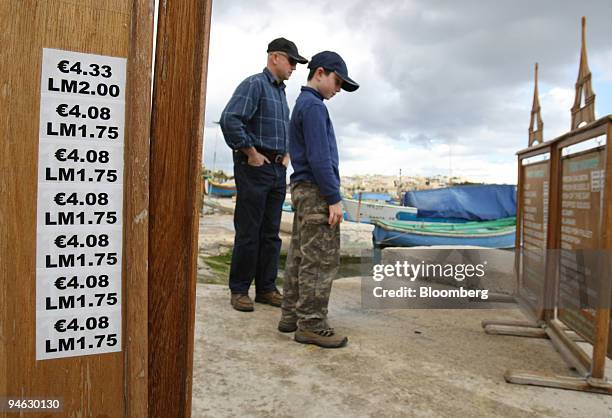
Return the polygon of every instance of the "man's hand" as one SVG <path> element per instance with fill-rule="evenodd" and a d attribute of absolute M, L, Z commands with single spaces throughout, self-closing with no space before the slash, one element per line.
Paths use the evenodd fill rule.
<path fill-rule="evenodd" d="M 254 153 L 256 154 L 250 155 L 248 157 L 248 161 L 247 163 L 252 166 L 261 166 L 267 163 L 269 164 L 270 162 L 268 158 L 261 154 L 257 152 Z"/>
<path fill-rule="evenodd" d="M 332 205 L 329 205 L 329 217 L 328 222 L 330 226 L 334 226 L 339 224 L 342 222 L 343 218 L 343 212 L 342 205 L 341 201 L 337 203 Z"/>
<path fill-rule="evenodd" d="M 282 164 L 286 169 L 288 166 L 290 158 L 289 157 L 289 153 L 285 154 L 282 161 Z"/>
<path fill-rule="evenodd" d="M 253 146 L 249 148 L 245 148 L 241 149 L 248 157 L 247 163 L 252 166 L 256 166 L 258 167 L 270 162 L 268 158 L 258 152 Z"/>

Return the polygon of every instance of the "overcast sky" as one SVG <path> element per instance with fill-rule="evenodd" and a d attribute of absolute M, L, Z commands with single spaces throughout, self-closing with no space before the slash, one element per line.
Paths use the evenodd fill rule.
<path fill-rule="evenodd" d="M 206 102 L 204 164 L 212 168 L 213 156 L 216 151 L 216 168 L 232 172 L 231 154 L 217 125 L 222 109 L 241 80 L 265 68 L 267 43 L 280 35 L 295 42 L 301 54 L 308 58 L 321 50 L 332 50 L 341 54 L 347 63 L 349 75 L 362 86 L 354 93 L 342 92 L 326 103 L 333 121 L 339 147 L 341 175 L 369 174 L 406 175 L 462 175 L 474 181 L 516 183 L 516 151 L 527 146 L 527 132 L 532 101 L 534 62 L 540 62 L 539 86 L 545 139 L 552 139 L 568 131 L 579 62 L 581 16 L 587 16 L 587 48 L 596 99 L 596 118 L 612 113 L 612 6 L 611 0 L 575 1 L 406 0 L 402 1 L 294 0 L 290 2 L 215 0 L 213 6 Z M 287 84 L 287 98 L 291 109 L 307 75 L 306 65 L 299 65 Z"/>

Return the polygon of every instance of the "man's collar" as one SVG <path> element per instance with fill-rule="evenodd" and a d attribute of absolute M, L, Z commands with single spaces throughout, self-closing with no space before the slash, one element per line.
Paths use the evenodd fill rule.
<path fill-rule="evenodd" d="M 266 66 L 263 71 L 263 72 L 271 83 L 282 88 L 286 87 L 285 86 L 284 82 L 279 81 Z"/>

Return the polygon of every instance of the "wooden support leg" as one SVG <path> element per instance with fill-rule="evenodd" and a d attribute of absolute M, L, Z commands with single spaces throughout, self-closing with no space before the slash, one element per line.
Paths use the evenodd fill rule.
<path fill-rule="evenodd" d="M 507 382 L 517 384 L 530 385 L 563 389 L 598 393 L 603 394 L 612 395 L 612 384 L 606 381 L 599 380 L 595 381 L 590 378 L 553 375 L 543 373 L 509 370 L 505 373 L 504 377 Z"/>
<path fill-rule="evenodd" d="M 511 320 L 483 320 L 481 323 L 482 327 L 485 328 L 490 325 L 512 326 L 532 328 L 541 328 L 537 323 L 531 321 Z"/>
<path fill-rule="evenodd" d="M 491 324 L 484 327 L 485 333 L 493 335 L 505 335 L 526 337 L 537 338 L 548 338 L 545 330 L 541 327 L 504 325 L 498 324 Z"/>
<path fill-rule="evenodd" d="M 489 292 L 486 302 L 493 303 L 493 302 L 502 303 L 517 303 L 516 299 L 511 295 L 495 292 Z M 475 297 L 468 300 L 478 302 L 482 302 L 482 299 Z"/>
<path fill-rule="evenodd" d="M 585 352 L 573 341 L 571 337 L 567 335 L 565 330 L 560 327 L 558 322 L 554 321 L 549 323 L 549 325 L 546 329 L 546 332 L 552 343 L 567 364 L 575 369 L 580 374 L 586 377 L 589 373 L 591 369 L 591 360 Z"/>
<path fill-rule="evenodd" d="M 492 335 L 505 335 L 538 338 L 549 338 L 544 328 L 535 324 L 522 321 L 492 321 L 486 320 L 481 322 L 486 333 Z M 583 337 L 582 337 L 573 331 L 565 329 L 564 334 L 571 340 L 575 342 L 586 342 Z"/>

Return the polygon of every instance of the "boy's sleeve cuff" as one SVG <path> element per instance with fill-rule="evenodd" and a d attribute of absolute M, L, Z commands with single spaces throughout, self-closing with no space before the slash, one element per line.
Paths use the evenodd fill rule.
<path fill-rule="evenodd" d="M 326 196 L 324 197 L 326 201 L 329 205 L 332 205 L 338 203 L 342 200 L 340 193 L 335 193 L 335 194 L 328 196 Z"/>

